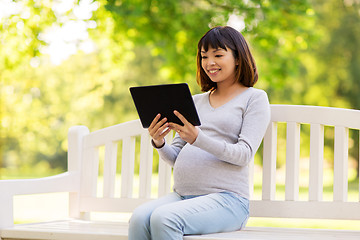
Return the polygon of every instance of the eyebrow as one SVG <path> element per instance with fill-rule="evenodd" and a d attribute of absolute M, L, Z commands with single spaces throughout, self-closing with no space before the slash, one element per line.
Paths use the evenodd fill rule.
<path fill-rule="evenodd" d="M 218 48 L 213 51 L 213 52 L 222 51 L 220 50 L 226 51 L 226 50 L 222 48 Z M 207 53 L 207 51 L 201 51 L 201 53 Z"/>

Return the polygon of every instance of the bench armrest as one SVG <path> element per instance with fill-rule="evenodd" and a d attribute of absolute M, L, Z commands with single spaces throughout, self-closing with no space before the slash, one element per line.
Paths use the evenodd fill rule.
<path fill-rule="evenodd" d="M 5 180 L 0 180 L 0 229 L 13 226 L 13 197 L 17 195 L 36 194 L 45 193 L 68 192 L 79 192 L 80 184 L 80 176 L 78 172 L 66 172 L 61 174 L 49 177 L 34 179 Z"/>
<path fill-rule="evenodd" d="M 2 196 L 4 194 L 10 196 L 18 195 L 35 194 L 43 193 L 62 192 L 71 192 L 79 190 L 79 186 L 80 180 L 79 173 L 72 173 L 67 172 L 49 177 L 34 179 L 27 179 L 5 180 L 0 180 L 0 191 Z"/>
<path fill-rule="evenodd" d="M 68 136 L 68 172 L 48 177 L 35 179 L 4 180 L 0 180 L 0 229 L 12 227 L 14 223 L 13 214 L 13 197 L 16 195 L 63 192 L 76 193 L 69 197 L 75 200 L 72 201 L 76 203 L 76 196 L 80 190 L 80 174 L 82 154 L 83 139 L 85 135 L 89 134 L 89 129 L 84 126 L 74 126 L 69 129 Z M 75 203 L 70 206 L 70 215 L 77 215 L 78 210 Z"/>

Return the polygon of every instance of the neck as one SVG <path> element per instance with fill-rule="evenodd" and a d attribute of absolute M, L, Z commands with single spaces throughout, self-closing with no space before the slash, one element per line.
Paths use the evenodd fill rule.
<path fill-rule="evenodd" d="M 222 82 L 217 84 L 217 89 L 215 90 L 216 94 L 221 95 L 229 95 L 235 92 L 242 91 L 248 87 L 243 86 L 241 83 L 237 82 L 231 82 L 233 83 L 226 82 Z"/>

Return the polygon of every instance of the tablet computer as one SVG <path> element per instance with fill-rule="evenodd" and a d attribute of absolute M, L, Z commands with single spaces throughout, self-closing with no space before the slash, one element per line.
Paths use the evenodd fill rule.
<path fill-rule="evenodd" d="M 193 100 L 191 93 L 187 84 L 185 83 L 180 83 L 178 84 L 169 84 L 145 86 L 130 87 L 130 92 L 143 127 L 148 128 L 155 117 L 159 112 L 161 115 L 161 119 L 165 117 L 171 122 L 183 125 L 179 118 L 177 118 L 173 112 L 176 110 L 184 116 L 189 122 L 195 126 L 201 125 Z"/>

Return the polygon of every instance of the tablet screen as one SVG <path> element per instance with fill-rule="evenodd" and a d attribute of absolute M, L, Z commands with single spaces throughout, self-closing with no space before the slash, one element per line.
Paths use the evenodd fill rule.
<path fill-rule="evenodd" d="M 162 118 L 166 117 L 170 123 L 171 122 L 183 125 L 179 118 L 174 115 L 173 111 L 176 110 L 182 114 L 189 122 L 195 126 L 201 125 L 193 100 L 191 93 L 187 84 L 185 83 L 181 83 L 179 84 L 172 84 L 156 85 L 146 86 L 130 87 L 130 91 L 141 122 L 144 128 L 148 128 L 155 117 L 159 112 Z"/>

